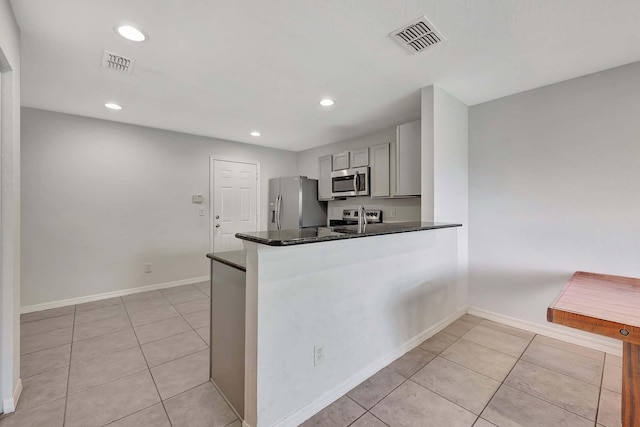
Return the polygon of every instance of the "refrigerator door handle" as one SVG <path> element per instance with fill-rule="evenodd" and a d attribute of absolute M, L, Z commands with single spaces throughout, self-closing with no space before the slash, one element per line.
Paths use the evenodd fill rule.
<path fill-rule="evenodd" d="M 282 196 L 278 194 L 276 202 L 276 225 L 278 230 L 282 229 L 281 228 L 281 206 Z"/>
<path fill-rule="evenodd" d="M 279 207 L 279 200 L 280 196 L 278 195 L 276 196 L 275 205 L 275 215 L 276 231 L 279 227 L 278 225 L 279 219 L 278 221 L 279 211 L 278 205 Z"/>
<path fill-rule="evenodd" d="M 283 197 L 281 193 L 280 197 L 279 206 L 279 230 L 283 229 L 282 228 L 282 209 Z"/>

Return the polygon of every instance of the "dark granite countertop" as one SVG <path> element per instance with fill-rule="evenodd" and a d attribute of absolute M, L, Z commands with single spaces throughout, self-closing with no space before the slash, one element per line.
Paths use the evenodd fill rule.
<path fill-rule="evenodd" d="M 368 224 L 364 233 L 357 233 L 357 225 L 345 226 L 308 228 L 274 231 L 264 231 L 249 233 L 237 233 L 236 237 L 240 239 L 272 246 L 287 246 L 320 242 L 346 239 L 367 237 L 390 234 L 421 231 L 462 226 L 461 224 L 440 223 L 432 222 L 401 222 L 397 223 Z"/>
<path fill-rule="evenodd" d="M 242 250 L 238 250 L 232 251 L 210 253 L 205 256 L 211 259 L 220 262 L 243 271 L 246 271 L 246 251 Z"/>

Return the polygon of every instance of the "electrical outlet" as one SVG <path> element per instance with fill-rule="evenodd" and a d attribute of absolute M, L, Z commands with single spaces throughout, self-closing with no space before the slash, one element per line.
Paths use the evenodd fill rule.
<path fill-rule="evenodd" d="M 390 218 L 395 218 L 396 216 L 396 210 L 395 208 L 391 208 L 389 214 Z"/>
<path fill-rule="evenodd" d="M 314 366 L 317 366 L 324 362 L 324 346 L 322 345 L 317 345 L 315 346 L 314 347 Z"/>
<path fill-rule="evenodd" d="M 144 265 L 144 269 L 145 273 L 151 273 L 152 271 L 152 264 L 150 263 L 145 263 Z"/>

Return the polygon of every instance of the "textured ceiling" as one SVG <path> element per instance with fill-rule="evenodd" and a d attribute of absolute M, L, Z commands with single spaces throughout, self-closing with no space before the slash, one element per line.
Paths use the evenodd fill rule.
<path fill-rule="evenodd" d="M 353 137 L 419 117 L 419 88 L 435 83 L 469 105 L 640 60 L 640 31 L 636 21 L 640 13 L 639 0 L 405 0 L 106 0 L 13 0 L 12 5 L 22 32 L 22 104 L 27 106 L 298 151 Z M 408 54 L 388 36 L 389 31 L 425 14 L 449 40 L 416 56 Z M 127 76 L 101 67 L 100 62 L 104 48 L 136 59 L 134 72 Z M 132 43 L 115 34 L 114 26 L 125 23 L 135 24 L 151 37 L 146 43 Z M 120 102 L 125 108 L 117 113 L 103 108 L 106 101 Z M 326 95 L 337 100 L 332 108 L 322 108 L 317 102 Z M 259 139 L 248 135 L 255 128 L 263 133 Z"/>

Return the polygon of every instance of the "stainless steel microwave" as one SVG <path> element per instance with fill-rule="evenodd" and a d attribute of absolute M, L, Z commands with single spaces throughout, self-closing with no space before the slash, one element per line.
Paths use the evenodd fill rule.
<path fill-rule="evenodd" d="M 331 173 L 332 191 L 331 193 L 332 197 L 363 196 L 369 195 L 369 167 L 361 167 L 359 168 L 347 169 L 334 171 Z"/>

